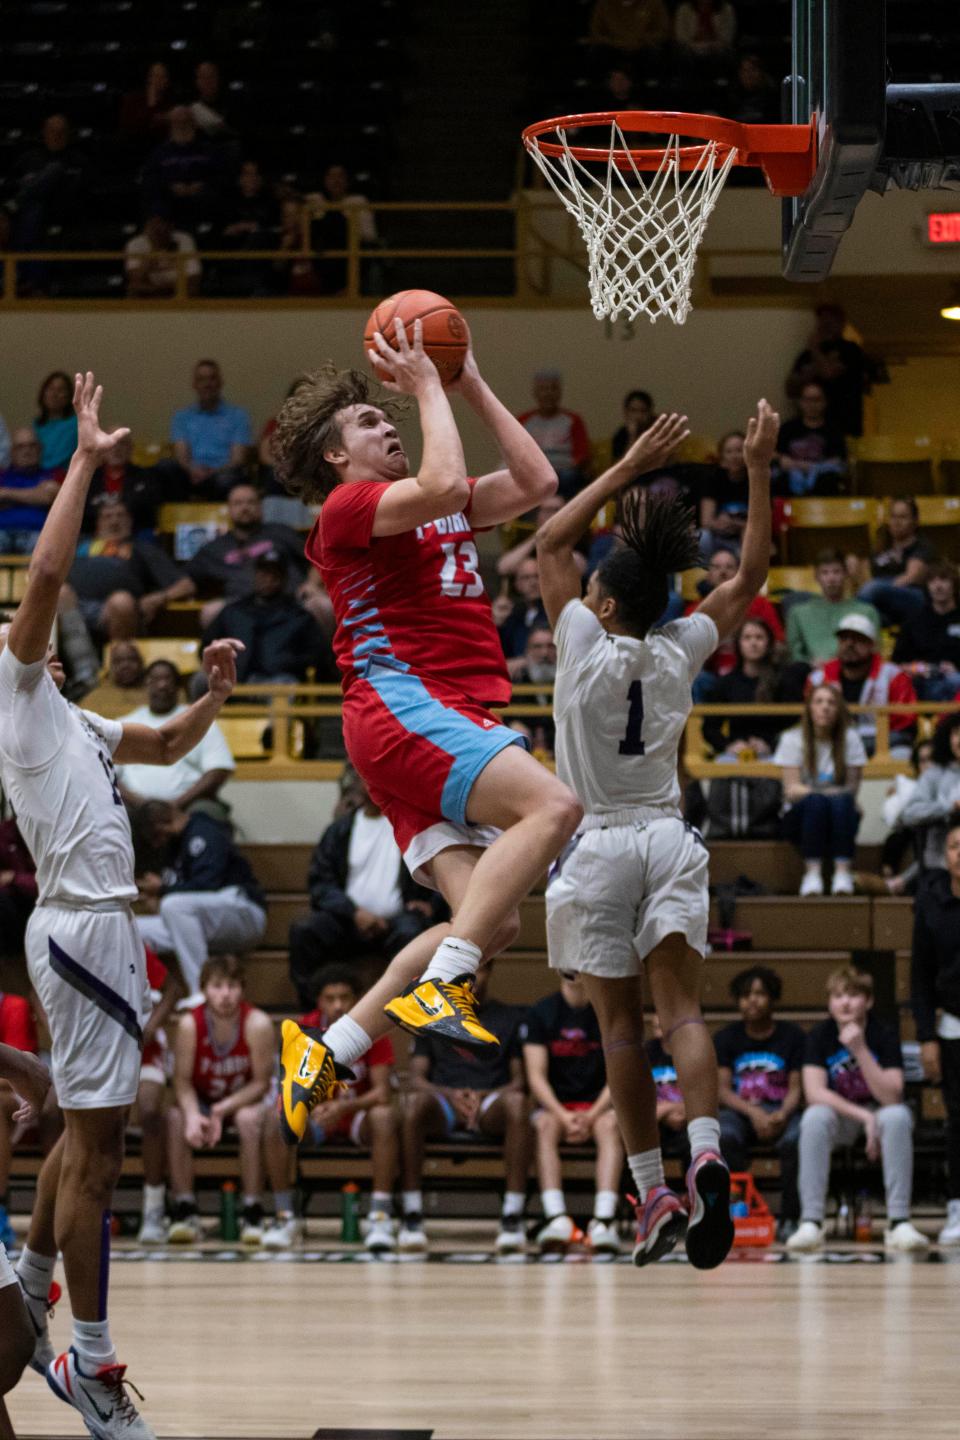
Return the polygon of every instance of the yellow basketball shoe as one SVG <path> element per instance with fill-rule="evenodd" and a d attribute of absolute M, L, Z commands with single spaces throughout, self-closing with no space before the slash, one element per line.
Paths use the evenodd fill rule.
<path fill-rule="evenodd" d="M 333 1053 L 321 1039 L 306 1032 L 291 1019 L 282 1022 L 282 1039 L 280 1055 L 280 1094 L 278 1102 L 278 1117 L 281 1136 L 288 1145 L 296 1145 L 302 1140 L 307 1127 L 310 1111 L 321 1101 L 333 1098 L 344 1088 L 344 1082 L 354 1078 L 354 1073 L 346 1067 L 336 1063 Z"/>
<path fill-rule="evenodd" d="M 460 975 L 455 981 L 430 980 L 414 982 L 398 997 L 385 1006 L 385 1012 L 393 1022 L 416 1037 L 427 1035 L 448 1041 L 457 1046 L 483 1051 L 499 1046 L 499 1040 L 478 1022 L 472 974 Z"/>

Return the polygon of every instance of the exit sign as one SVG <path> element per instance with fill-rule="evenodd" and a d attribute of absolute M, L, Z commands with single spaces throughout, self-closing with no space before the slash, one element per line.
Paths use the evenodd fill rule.
<path fill-rule="evenodd" d="M 935 212 L 927 214 L 927 242 L 934 245 L 960 245 L 960 211 L 953 212 Z"/>

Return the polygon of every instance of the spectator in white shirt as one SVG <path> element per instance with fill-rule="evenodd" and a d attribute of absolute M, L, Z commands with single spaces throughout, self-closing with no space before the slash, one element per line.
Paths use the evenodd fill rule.
<path fill-rule="evenodd" d="M 201 265 L 193 238 L 185 231 L 173 228 L 169 220 L 158 214 L 147 219 L 142 232 L 132 237 L 125 247 L 125 267 L 128 295 L 137 298 L 169 298 L 177 293 L 178 263 L 173 257 L 179 253 L 188 257 L 184 263 L 186 274 L 186 293 L 192 297 L 199 292 Z"/>
<path fill-rule="evenodd" d="M 235 770 L 235 763 L 223 731 L 214 722 L 200 744 L 173 765 L 162 767 L 126 764 L 116 767 L 122 797 L 132 809 L 149 800 L 163 800 L 184 811 L 198 807 L 219 821 L 228 819 L 228 807 L 218 799 L 219 791 Z M 124 716 L 124 720 L 157 728 L 188 707 L 180 702 L 182 678 L 176 666 L 168 660 L 158 659 L 149 666 L 145 674 L 147 703 Z"/>

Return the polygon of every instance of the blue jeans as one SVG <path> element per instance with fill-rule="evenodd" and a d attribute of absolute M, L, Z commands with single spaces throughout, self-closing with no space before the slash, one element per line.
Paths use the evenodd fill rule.
<path fill-rule="evenodd" d="M 800 1208 L 798 1190 L 798 1155 L 801 1115 L 799 1110 L 792 1113 L 783 1131 L 773 1145 L 780 1160 L 782 1185 L 781 1219 L 800 1219 Z M 721 1107 L 719 1115 L 722 1154 L 732 1172 L 743 1172 L 747 1171 L 752 1148 L 758 1141 L 751 1121 L 739 1112 Z M 763 1104 L 762 1108 L 769 1111 L 779 1108 L 772 1104 Z"/>
<path fill-rule="evenodd" d="M 827 795 L 814 792 L 793 805 L 783 816 L 783 829 L 785 838 L 798 847 L 806 860 L 820 860 L 827 858 L 846 861 L 852 860 L 859 817 L 853 797 L 849 792 Z"/>
<path fill-rule="evenodd" d="M 39 538 L 40 531 L 21 529 L 5 529 L 0 526 L 0 553 L 25 555 L 31 554 Z"/>
<path fill-rule="evenodd" d="M 923 610 L 925 603 L 925 592 L 922 587 L 912 586 L 900 586 L 886 580 L 873 580 L 861 587 L 857 597 L 860 601 L 874 605 L 886 622 L 900 624 L 913 618 Z"/>

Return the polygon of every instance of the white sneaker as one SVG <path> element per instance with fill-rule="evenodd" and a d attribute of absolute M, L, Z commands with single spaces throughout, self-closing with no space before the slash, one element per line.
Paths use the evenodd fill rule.
<path fill-rule="evenodd" d="M 137 1238 L 138 1243 L 142 1245 L 160 1245 L 166 1243 L 170 1223 L 163 1211 L 144 1212 Z"/>
<path fill-rule="evenodd" d="M 620 1239 L 614 1220 L 606 1221 L 593 1217 L 589 1223 L 588 1228 L 588 1236 L 592 1250 L 596 1253 L 605 1254 L 618 1254 L 620 1250 Z"/>
<path fill-rule="evenodd" d="M 906 1252 L 914 1252 L 928 1249 L 931 1241 L 909 1221 L 903 1221 L 884 1232 L 884 1243 L 885 1249 Z"/>
<path fill-rule="evenodd" d="M 295 1248 L 304 1235 L 304 1223 L 291 1214 L 281 1213 L 263 1233 L 261 1244 L 263 1249 L 275 1251 L 283 1251 Z"/>
<path fill-rule="evenodd" d="M 118 1364 L 98 1367 L 89 1372 L 82 1368 L 75 1349 L 71 1348 L 51 1362 L 46 1373 L 48 1384 L 55 1394 L 78 1411 L 91 1435 L 97 1440 L 157 1440 L 155 1433 L 138 1412 L 126 1389 L 125 1366 Z"/>
<path fill-rule="evenodd" d="M 560 1215 L 551 1219 L 541 1228 L 536 1237 L 536 1244 L 542 1252 L 557 1252 L 564 1251 L 572 1243 L 578 1234 L 578 1230 L 572 1218 L 567 1215 Z"/>
<path fill-rule="evenodd" d="M 822 874 L 819 869 L 806 871 L 801 882 L 799 893 L 800 897 L 822 896 L 824 892 L 824 886 Z"/>
<path fill-rule="evenodd" d="M 832 877 L 831 888 L 831 895 L 836 896 L 853 895 L 855 891 L 854 879 L 853 874 L 849 870 L 839 871 L 835 869 Z"/>
<path fill-rule="evenodd" d="M 29 1364 L 37 1373 L 46 1376 L 47 1368 L 56 1357 L 49 1335 L 48 1321 L 62 1292 L 60 1286 L 54 1282 L 51 1287 L 47 1297 L 39 1298 L 32 1295 L 25 1289 L 22 1279 L 18 1276 L 18 1282 L 25 1307 L 35 1335 L 35 1345 Z"/>
<path fill-rule="evenodd" d="M 401 1222 L 397 1240 L 398 1248 L 402 1253 L 419 1254 L 425 1254 L 428 1248 L 428 1240 L 423 1226 L 421 1213 L 417 1212 L 407 1212 Z"/>
<path fill-rule="evenodd" d="M 786 1242 L 786 1249 L 790 1252 L 811 1252 L 823 1247 L 823 1235 L 822 1226 L 816 1222 L 810 1221 L 803 1221 Z"/>
<path fill-rule="evenodd" d="M 523 1216 L 518 1213 L 501 1215 L 499 1229 L 495 1243 L 496 1254 L 512 1254 L 524 1252 L 526 1247 L 526 1239 Z"/>
<path fill-rule="evenodd" d="M 195 1208 L 192 1208 L 185 1201 L 178 1206 L 167 1233 L 167 1243 L 181 1245 L 194 1245 L 200 1243 L 203 1238 L 203 1231 L 200 1222 L 199 1215 Z"/>
<path fill-rule="evenodd" d="M 960 1199 L 952 1199 L 948 1201 L 946 1223 L 940 1231 L 937 1238 L 938 1244 L 946 1247 L 960 1245 Z"/>
<path fill-rule="evenodd" d="M 368 1216 L 365 1240 L 365 1249 L 374 1254 L 378 1254 L 393 1251 L 396 1247 L 396 1238 L 393 1219 L 384 1211 L 373 1211 Z"/>

